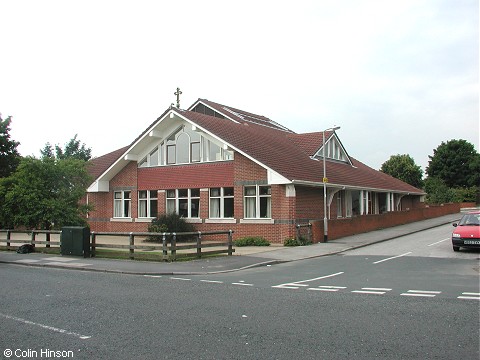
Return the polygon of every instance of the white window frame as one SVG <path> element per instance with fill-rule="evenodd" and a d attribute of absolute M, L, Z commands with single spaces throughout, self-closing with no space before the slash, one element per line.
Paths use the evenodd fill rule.
<path fill-rule="evenodd" d="M 141 218 L 155 218 L 155 216 L 152 216 L 152 201 L 157 201 L 157 208 L 158 206 L 158 198 L 157 191 L 155 190 L 142 190 L 138 191 L 138 217 Z M 142 207 L 145 207 L 146 211 L 146 212 L 145 216 L 140 215 Z M 142 191 L 146 193 L 146 197 L 141 197 L 141 196 Z M 158 212 L 158 208 L 154 210 L 156 210 L 157 214 Z M 152 195 L 156 195 L 153 198 Z M 145 203 L 147 204 L 142 204 Z"/>
<path fill-rule="evenodd" d="M 209 188 L 209 219 L 230 219 L 234 218 L 234 207 L 232 216 L 225 217 L 225 199 L 234 199 L 234 187 L 221 187 L 217 188 Z M 218 201 L 218 216 L 213 215 L 213 209 L 217 210 L 211 201 Z M 225 195 L 225 189 L 232 189 L 232 195 Z M 219 194 L 212 196 L 212 191 L 215 189 L 219 189 Z"/>
<path fill-rule="evenodd" d="M 119 190 L 114 192 L 114 204 L 113 208 L 114 214 L 113 218 L 131 218 L 131 196 L 132 192 L 129 190 Z M 121 197 L 116 198 L 118 193 Z M 126 196 L 128 192 L 128 197 Z"/>
<path fill-rule="evenodd" d="M 265 185 L 253 185 L 251 186 L 244 186 L 244 219 L 271 219 L 271 211 L 272 207 L 271 200 L 271 186 Z M 261 216 L 262 212 L 262 199 L 266 199 L 267 203 L 267 207 L 265 210 L 266 216 Z M 260 188 L 267 188 L 267 194 L 260 194 Z M 248 209 L 249 204 L 252 202 L 246 200 L 254 200 L 254 206 L 252 209 Z M 255 194 L 247 194 L 247 189 L 255 189 Z M 254 216 L 248 216 L 253 210 L 254 212 Z"/>
<path fill-rule="evenodd" d="M 192 219 L 196 219 L 200 218 L 200 188 L 195 188 L 193 189 L 174 189 L 166 190 L 166 205 L 167 213 L 169 208 L 169 203 L 174 205 L 174 211 L 176 214 L 180 214 L 180 200 L 187 199 L 187 217 L 185 218 Z M 198 216 L 192 217 L 192 201 L 195 201 L 198 200 Z M 187 190 L 187 197 L 179 196 L 179 191 L 183 190 Z M 198 196 L 192 195 L 192 190 L 198 191 Z M 173 191 L 174 196 L 171 195 Z"/>

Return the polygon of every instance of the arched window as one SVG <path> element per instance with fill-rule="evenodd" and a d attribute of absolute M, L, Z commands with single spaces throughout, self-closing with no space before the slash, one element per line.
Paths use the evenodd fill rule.
<path fill-rule="evenodd" d="M 190 136 L 187 134 L 182 132 L 178 136 L 176 140 L 176 163 L 179 164 L 189 163 L 190 161 Z"/>

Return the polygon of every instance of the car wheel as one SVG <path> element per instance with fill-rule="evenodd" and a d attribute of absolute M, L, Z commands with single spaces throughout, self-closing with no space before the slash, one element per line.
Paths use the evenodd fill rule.
<path fill-rule="evenodd" d="M 461 248 L 457 246 L 453 246 L 453 250 L 456 252 L 458 252 L 460 249 Z"/>

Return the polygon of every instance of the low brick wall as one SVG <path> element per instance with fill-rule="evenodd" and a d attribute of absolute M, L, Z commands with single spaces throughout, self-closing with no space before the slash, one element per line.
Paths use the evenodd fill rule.
<path fill-rule="evenodd" d="M 370 215 L 358 216 L 351 218 L 328 220 L 328 239 L 333 240 L 348 236 L 410 223 L 460 212 L 461 204 L 456 203 L 434 206 L 430 206 L 422 208 L 411 209 L 407 211 L 394 212 L 378 215 Z M 312 224 L 314 242 L 319 242 L 323 241 L 323 221 L 314 221 Z"/>

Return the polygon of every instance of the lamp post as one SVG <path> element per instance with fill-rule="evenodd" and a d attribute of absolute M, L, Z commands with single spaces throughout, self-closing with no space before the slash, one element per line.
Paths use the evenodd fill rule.
<path fill-rule="evenodd" d="M 327 185 L 328 180 L 326 176 L 326 155 L 325 132 L 328 131 L 334 131 L 340 129 L 339 125 L 334 127 L 326 129 L 323 132 L 323 177 L 324 199 L 324 242 L 328 242 L 328 229 L 327 208 L 327 188 L 326 183 Z"/>

